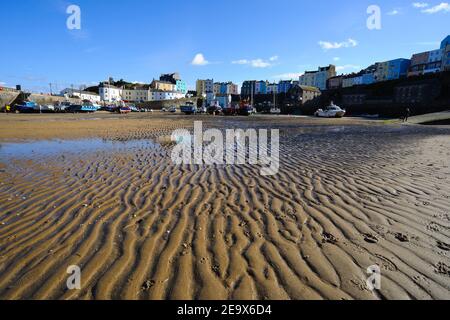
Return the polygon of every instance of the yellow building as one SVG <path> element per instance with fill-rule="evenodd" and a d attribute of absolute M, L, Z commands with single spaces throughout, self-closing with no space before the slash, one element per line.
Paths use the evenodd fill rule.
<path fill-rule="evenodd" d="M 171 91 L 171 92 L 176 90 L 176 85 L 170 82 L 154 80 L 153 81 L 151 84 L 151 88 L 156 90 L 167 91 Z"/>

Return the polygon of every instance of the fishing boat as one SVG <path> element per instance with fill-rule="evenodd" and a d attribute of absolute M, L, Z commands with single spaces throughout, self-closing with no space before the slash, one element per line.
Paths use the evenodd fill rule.
<path fill-rule="evenodd" d="M 55 112 L 55 106 L 50 104 L 48 105 L 42 105 L 41 108 L 41 112 L 45 112 L 47 113 L 51 112 Z"/>
<path fill-rule="evenodd" d="M 127 114 L 132 112 L 132 110 L 129 106 L 123 105 L 125 106 L 121 106 L 119 109 L 119 113 L 122 114 Z"/>
<path fill-rule="evenodd" d="M 98 110 L 96 106 L 85 104 L 87 105 L 81 105 L 73 104 L 66 108 L 66 112 L 77 113 L 93 113 L 97 111 Z"/>
<path fill-rule="evenodd" d="M 21 113 L 31 113 L 40 112 L 41 110 L 41 106 L 33 101 L 27 101 L 22 104 L 19 104 L 15 106 L 16 110 L 20 112 Z"/>
<path fill-rule="evenodd" d="M 181 106 L 180 108 L 181 112 L 186 114 L 187 115 L 195 114 L 197 113 L 197 109 L 193 102 L 187 102 L 186 105 Z"/>

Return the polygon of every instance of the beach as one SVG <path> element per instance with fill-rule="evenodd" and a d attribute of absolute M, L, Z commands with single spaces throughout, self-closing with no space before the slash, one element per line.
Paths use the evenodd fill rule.
<path fill-rule="evenodd" d="M 82 300 L 137 299 L 301 300 L 402 299 L 450 299 L 450 128 L 446 126 L 425 126 L 359 118 L 325 119 L 280 116 L 228 117 L 170 115 L 156 112 L 124 115 L 102 113 L 90 114 L 0 115 L 0 299 L 78 299 Z M 262 176 L 257 165 L 176 165 L 171 160 L 170 134 L 177 129 L 192 129 L 195 121 L 203 121 L 204 127 L 222 130 L 234 128 L 280 129 L 280 167 L 277 175 Z M 81 268 L 81 290 L 67 289 L 67 268 L 74 265 Z M 381 287 L 375 291 L 367 287 L 367 268 L 377 265 L 381 272 Z"/>

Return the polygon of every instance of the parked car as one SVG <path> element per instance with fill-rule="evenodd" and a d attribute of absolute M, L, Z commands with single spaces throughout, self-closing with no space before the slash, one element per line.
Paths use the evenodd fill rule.
<path fill-rule="evenodd" d="M 176 113 L 177 112 L 177 108 L 175 106 L 171 106 L 173 107 L 170 107 L 168 111 L 171 113 Z"/>
<path fill-rule="evenodd" d="M 332 103 L 332 104 L 324 109 L 320 109 L 316 111 L 315 115 L 316 117 L 333 118 L 341 118 L 345 116 L 346 112 L 347 111 L 343 109 L 338 106 L 337 106 Z"/>

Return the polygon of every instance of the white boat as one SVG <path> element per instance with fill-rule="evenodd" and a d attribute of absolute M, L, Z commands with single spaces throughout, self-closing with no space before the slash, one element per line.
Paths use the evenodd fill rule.
<path fill-rule="evenodd" d="M 41 110 L 39 111 L 44 112 L 55 112 L 55 106 L 53 105 L 42 105 L 41 108 Z"/>
<path fill-rule="evenodd" d="M 316 111 L 315 115 L 316 117 L 333 118 L 341 118 L 345 116 L 346 112 L 347 111 L 343 109 L 338 106 L 334 105 L 333 101 L 330 106 L 329 106 L 324 109 L 320 109 Z"/>
<path fill-rule="evenodd" d="M 270 109 L 270 114 L 281 114 L 281 109 L 275 107 L 273 108 Z"/>

